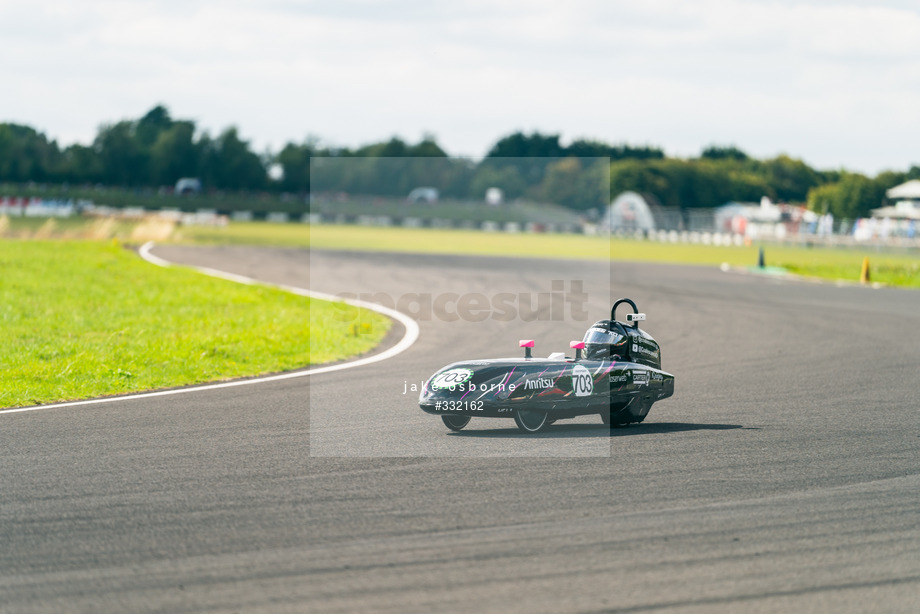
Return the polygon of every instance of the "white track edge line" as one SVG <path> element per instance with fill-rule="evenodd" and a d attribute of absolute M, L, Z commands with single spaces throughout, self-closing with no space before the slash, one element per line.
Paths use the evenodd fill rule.
<path fill-rule="evenodd" d="M 49 409 L 54 409 L 158 397 L 220 389 L 278 381 L 331 372 L 372 364 L 394 357 L 412 346 L 419 337 L 419 326 L 414 320 L 400 312 L 378 304 L 354 299 L 345 299 L 329 294 L 293 286 L 267 283 L 251 278 L 204 267 L 188 267 L 203 274 L 249 285 L 262 285 L 276 288 L 298 295 L 323 300 L 340 301 L 350 305 L 375 311 L 398 321 L 405 327 L 406 332 L 397 344 L 381 353 L 368 357 L 344 363 L 256 378 L 159 391 L 19 408 L 0 410 L 0 414 L 8 414 Z M 163 267 L 170 267 L 174 264 L 149 252 L 155 242 L 149 241 L 139 249 L 140 256 L 152 264 Z"/>

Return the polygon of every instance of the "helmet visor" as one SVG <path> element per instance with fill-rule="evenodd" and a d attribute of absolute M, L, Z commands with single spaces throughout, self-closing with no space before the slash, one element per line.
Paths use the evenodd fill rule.
<path fill-rule="evenodd" d="M 623 337 L 617 333 L 611 332 L 598 328 L 592 328 L 587 331 L 583 340 L 587 344 L 606 344 L 615 345 L 621 341 Z"/>

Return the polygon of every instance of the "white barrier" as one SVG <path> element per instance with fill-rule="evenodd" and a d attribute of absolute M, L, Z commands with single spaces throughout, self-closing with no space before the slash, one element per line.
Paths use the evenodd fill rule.
<path fill-rule="evenodd" d="M 73 200 L 43 199 L 37 198 L 1 197 L 0 202 L 0 215 L 16 217 L 44 217 L 65 218 L 73 216 L 78 210 Z"/>

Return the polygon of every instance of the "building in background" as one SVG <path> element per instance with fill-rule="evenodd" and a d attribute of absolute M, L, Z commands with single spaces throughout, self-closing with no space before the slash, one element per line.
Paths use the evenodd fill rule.
<path fill-rule="evenodd" d="M 888 218 L 894 220 L 920 220 L 920 180 L 912 180 L 894 187 L 886 191 L 886 196 L 893 204 L 872 210 L 872 217 L 880 219 Z"/>
<path fill-rule="evenodd" d="M 643 196 L 635 192 L 629 191 L 620 194 L 610 205 L 604 218 L 601 223 L 602 227 L 614 231 L 635 231 L 639 230 L 647 232 L 656 230 L 656 222 L 649 203 Z"/>

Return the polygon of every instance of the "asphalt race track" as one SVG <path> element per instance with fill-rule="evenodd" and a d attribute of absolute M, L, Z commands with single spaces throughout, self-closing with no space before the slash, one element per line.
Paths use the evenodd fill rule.
<path fill-rule="evenodd" d="M 261 248 L 155 247 L 157 256 L 332 293 L 382 293 L 420 315 L 421 337 L 407 352 L 375 365 L 254 386 L 0 415 L 0 612 L 648 612 L 920 611 L 920 292 L 796 282 L 694 267 L 615 263 L 315 252 Z M 565 349 L 620 296 L 633 297 L 649 318 L 643 326 L 662 344 L 663 367 L 676 375 L 675 396 L 654 406 L 645 424 L 609 432 L 594 416 L 557 424 L 537 436 L 521 435 L 510 420 L 475 419 L 459 434 L 419 410 L 410 387 L 454 360 L 518 355 L 518 339 L 536 338 L 536 356 Z M 452 322 L 424 309 L 424 301 L 447 293 L 515 296 L 513 316 L 485 308 Z M 569 293 L 575 280 L 584 284 L 586 317 L 569 302 L 531 314 L 528 301 L 553 290 L 554 279 Z"/>

